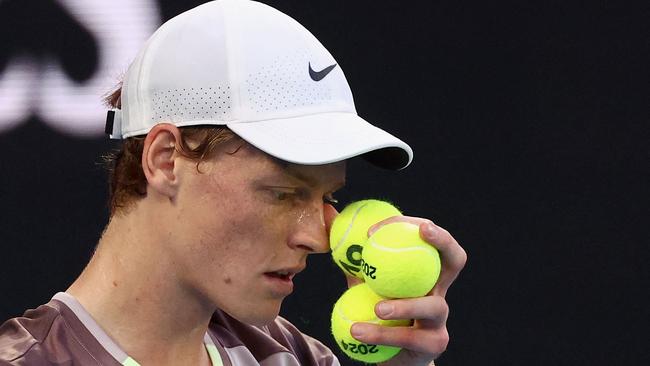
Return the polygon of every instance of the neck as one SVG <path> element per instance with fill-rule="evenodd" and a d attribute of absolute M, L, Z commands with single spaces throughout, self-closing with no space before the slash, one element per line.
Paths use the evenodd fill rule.
<path fill-rule="evenodd" d="M 147 232 L 138 231 L 145 227 L 159 228 L 163 226 L 139 222 L 144 215 L 127 215 L 112 218 L 103 235 L 91 261 L 67 292 L 77 298 L 95 320 L 124 351 L 142 365 L 176 365 L 180 364 L 197 365 L 210 364 L 203 342 L 214 307 L 183 285 L 175 272 L 175 265 L 165 254 L 166 243 L 159 239 L 165 236 L 158 230 Z"/>

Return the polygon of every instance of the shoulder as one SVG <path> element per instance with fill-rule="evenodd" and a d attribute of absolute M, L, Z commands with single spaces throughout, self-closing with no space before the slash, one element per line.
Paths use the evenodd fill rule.
<path fill-rule="evenodd" d="M 31 358 L 34 362 L 39 361 L 45 361 L 45 357 L 40 346 L 48 336 L 53 324 L 59 315 L 58 311 L 53 307 L 46 305 L 42 305 L 35 309 L 27 310 L 22 317 L 18 317 L 10 319 L 0 326 L 0 365 L 12 365 L 17 364 L 26 358 Z"/>
<path fill-rule="evenodd" d="M 23 316 L 10 319 L 0 326 L 0 366 L 37 365 L 59 365 L 63 364 L 86 365 L 119 365 L 118 361 L 111 356 L 84 326 L 71 309 L 61 302 L 53 298 L 51 301 L 34 309 L 26 311 Z"/>

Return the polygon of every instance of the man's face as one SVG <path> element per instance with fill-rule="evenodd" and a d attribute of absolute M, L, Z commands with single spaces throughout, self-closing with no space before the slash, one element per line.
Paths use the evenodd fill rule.
<path fill-rule="evenodd" d="M 184 161 L 178 169 L 180 176 L 179 194 L 175 202 L 178 220 L 173 223 L 173 255 L 178 258 L 177 278 L 188 291 L 210 305 L 214 304 L 239 320 L 247 323 L 259 325 L 272 321 L 279 313 L 281 302 L 293 289 L 292 277 L 305 267 L 307 254 L 329 251 L 328 229 L 337 211 L 326 201 L 335 191 L 343 186 L 345 179 L 345 162 L 318 166 L 290 165 L 285 166 L 248 144 L 237 150 L 241 142 L 225 143 L 213 158 L 201 164 L 197 173 L 195 162 Z"/>

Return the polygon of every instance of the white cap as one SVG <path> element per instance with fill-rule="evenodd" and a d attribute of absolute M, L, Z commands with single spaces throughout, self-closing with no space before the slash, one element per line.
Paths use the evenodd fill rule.
<path fill-rule="evenodd" d="M 167 21 L 151 36 L 127 71 L 122 89 L 121 110 L 110 111 L 107 123 L 107 133 L 117 139 L 146 134 L 156 124 L 166 122 L 179 126 L 208 125 L 225 125 L 250 144 L 275 157 L 288 162 L 309 165 L 327 164 L 360 155 L 375 164 L 391 169 L 402 169 L 412 161 L 413 152 L 406 143 L 365 121 L 357 115 L 351 91 L 343 72 L 332 56 L 312 34 L 295 20 L 273 8 L 260 3 L 246 0 L 218 0 L 198 6 Z"/>

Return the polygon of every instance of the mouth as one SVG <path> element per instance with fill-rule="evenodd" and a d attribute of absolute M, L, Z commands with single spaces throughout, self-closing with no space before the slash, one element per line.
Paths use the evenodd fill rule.
<path fill-rule="evenodd" d="M 289 271 L 285 270 L 281 270 L 279 271 L 269 272 L 263 273 L 267 276 L 273 278 L 279 279 L 285 281 L 290 281 L 294 278 L 296 273 Z"/>
<path fill-rule="evenodd" d="M 277 294 L 282 296 L 286 296 L 290 294 L 293 290 L 293 279 L 297 273 L 299 273 L 305 267 L 298 267 L 286 268 L 274 271 L 265 272 L 264 275 L 270 285 L 272 291 Z"/>

